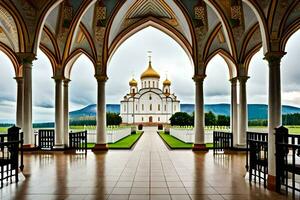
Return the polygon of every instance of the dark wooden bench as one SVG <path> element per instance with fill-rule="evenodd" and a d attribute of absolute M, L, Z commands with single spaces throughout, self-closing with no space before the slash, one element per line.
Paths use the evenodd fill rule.
<path fill-rule="evenodd" d="M 52 150 L 55 144 L 55 130 L 53 129 L 40 129 L 38 132 L 38 148 L 41 150 Z"/>
<path fill-rule="evenodd" d="M 74 150 L 76 152 L 83 153 L 87 154 L 87 131 L 82 131 L 78 132 L 70 132 L 69 135 L 69 148 L 70 150 Z"/>

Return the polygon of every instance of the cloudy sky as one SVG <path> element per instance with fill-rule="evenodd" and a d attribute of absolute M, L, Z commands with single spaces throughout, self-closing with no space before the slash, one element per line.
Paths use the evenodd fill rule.
<path fill-rule="evenodd" d="M 194 103 L 194 83 L 192 80 L 193 72 L 193 68 L 189 58 L 181 47 L 175 41 L 165 34 L 154 28 L 150 27 L 137 33 L 124 42 L 112 57 L 108 67 L 108 74 L 109 78 L 106 89 L 106 99 L 107 103 L 118 103 L 129 90 L 128 81 L 134 76 L 136 80 L 140 80 L 140 74 L 146 69 L 148 61 L 147 51 L 151 50 L 153 67 L 161 74 L 161 83 L 166 76 L 172 81 L 172 89 L 181 101 L 183 103 Z M 37 59 L 33 64 L 33 122 L 54 121 L 54 83 L 51 65 L 46 56 L 40 51 L 38 51 Z M 96 103 L 96 81 L 94 77 L 94 69 L 90 60 L 86 56 L 81 56 L 74 65 L 71 73 L 70 92 L 70 110 L 75 110 L 90 104 Z M 287 45 L 287 55 L 283 58 L 282 65 L 282 88 L 283 92 L 282 96 L 283 104 L 291 105 L 300 107 L 300 73 L 298 62 L 300 39 L 300 31 L 293 35 Z M 207 68 L 207 77 L 204 82 L 205 104 L 220 103 L 230 103 L 230 85 L 227 65 L 219 55 L 212 59 Z M 0 51 L 0 65 L 1 69 L 0 78 L 0 122 L 15 122 L 16 85 L 13 68 L 9 59 Z M 250 78 L 247 83 L 248 97 L 248 103 L 267 103 L 267 63 L 263 59 L 263 54 L 261 50 L 253 58 L 250 64 L 249 74 Z"/>

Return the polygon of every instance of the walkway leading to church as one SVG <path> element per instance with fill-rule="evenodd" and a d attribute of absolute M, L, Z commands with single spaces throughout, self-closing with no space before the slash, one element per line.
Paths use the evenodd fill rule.
<path fill-rule="evenodd" d="M 60 153 L 54 153 L 44 154 L 34 153 L 25 155 L 25 168 L 24 173 L 26 177 L 26 181 L 21 181 L 17 186 L 14 184 L 9 185 L 0 190 L 1 194 L 0 199 L 28 199 L 33 200 L 56 199 L 54 200 L 67 199 L 83 200 L 90 199 L 135 199 L 139 200 L 148 199 L 176 199 L 180 200 L 191 199 L 211 200 L 230 199 L 246 200 L 247 199 L 270 199 L 274 200 L 281 199 L 285 199 L 285 196 L 270 192 L 257 185 L 250 186 L 249 182 L 243 178 L 245 171 L 244 166 L 245 157 L 241 154 L 225 155 L 213 156 L 212 152 L 206 153 L 197 153 L 187 150 L 172 151 L 167 148 L 156 133 L 156 129 L 146 127 L 145 132 L 135 147 L 133 151 L 117 150 L 111 150 L 106 153 L 95 154 L 89 151 L 87 157 L 80 155 L 71 155 Z"/>

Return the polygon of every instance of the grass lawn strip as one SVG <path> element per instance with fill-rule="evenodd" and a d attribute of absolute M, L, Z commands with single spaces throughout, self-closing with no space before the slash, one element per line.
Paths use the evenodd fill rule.
<path fill-rule="evenodd" d="M 161 131 L 157 133 L 160 135 L 160 136 L 171 149 L 191 149 L 193 148 L 193 144 L 191 143 L 185 143 L 182 141 L 168 134 L 165 134 L 164 131 Z"/>
<path fill-rule="evenodd" d="M 136 134 L 132 134 L 120 140 L 115 143 L 109 143 L 108 146 L 109 149 L 131 149 L 133 146 L 138 140 L 141 137 L 142 133 L 141 131 L 137 131 Z M 92 148 L 96 145 L 93 143 L 88 143 L 87 146 L 88 148 Z"/>
<path fill-rule="evenodd" d="M 164 133 L 164 131 L 160 131 L 159 134 L 160 136 L 171 149 L 191 149 L 193 148 L 193 144 L 191 143 L 186 143 L 182 141 L 171 135 L 167 134 Z M 213 144 L 211 143 L 207 143 L 206 146 L 208 148 L 213 148 Z"/>

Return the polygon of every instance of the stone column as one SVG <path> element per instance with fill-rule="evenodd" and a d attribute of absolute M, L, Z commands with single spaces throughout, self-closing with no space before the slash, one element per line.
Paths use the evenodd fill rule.
<path fill-rule="evenodd" d="M 33 143 L 33 139 L 32 118 L 32 63 L 36 58 L 35 59 L 35 54 L 31 53 L 18 53 L 17 55 L 19 59 L 20 64 L 22 64 L 23 80 L 23 108 L 22 121 L 23 119 L 22 126 L 22 130 L 24 134 L 24 148 L 31 148 Z"/>
<path fill-rule="evenodd" d="M 286 54 L 283 52 L 270 52 L 265 55 L 265 59 L 269 62 L 269 76 L 268 99 L 268 184 L 268 188 L 275 191 L 276 185 L 276 172 L 275 151 L 275 128 L 281 125 L 282 116 L 281 115 L 281 83 L 280 68 L 280 64 L 282 57 Z"/>
<path fill-rule="evenodd" d="M 62 88 L 63 78 L 61 77 L 53 77 L 53 78 L 55 81 L 55 147 L 53 148 L 59 149 L 63 149 L 64 147 L 64 139 L 63 130 L 64 132 L 63 123 L 64 125 L 63 116 L 64 118 L 63 111 L 63 92 Z"/>
<path fill-rule="evenodd" d="M 195 120 L 194 124 L 195 136 L 195 141 L 193 149 L 194 151 L 203 150 L 207 150 L 204 139 L 205 135 L 204 130 L 205 125 L 204 120 L 204 107 L 203 88 L 203 82 L 205 78 L 205 76 L 196 75 L 192 78 L 195 82 Z"/>
<path fill-rule="evenodd" d="M 70 79 L 64 79 L 63 84 L 63 122 L 64 122 L 63 126 L 64 132 L 63 130 L 64 136 L 64 144 L 67 148 L 68 144 L 69 134 L 69 85 Z"/>
<path fill-rule="evenodd" d="M 236 146 L 238 143 L 238 119 L 237 114 L 238 116 L 237 99 L 237 78 L 233 78 L 230 80 L 231 84 L 231 131 L 233 134 L 233 146 Z"/>
<path fill-rule="evenodd" d="M 249 77 L 245 76 L 240 76 L 239 78 L 238 76 L 239 84 L 239 104 L 238 115 L 239 119 L 238 128 L 239 129 L 238 134 L 238 145 L 242 146 L 246 145 L 246 133 L 248 125 L 248 121 L 247 102 L 246 83 Z"/>
<path fill-rule="evenodd" d="M 106 112 L 105 93 L 105 84 L 108 78 L 106 77 L 108 76 L 99 75 L 101 76 L 96 75 L 95 77 L 96 77 L 98 85 L 97 100 L 97 117 L 96 115 L 97 121 L 97 127 L 96 129 L 97 133 L 96 140 L 96 144 L 94 148 L 93 147 L 93 151 L 105 150 L 109 149 L 107 148 L 106 139 Z"/>
<path fill-rule="evenodd" d="M 16 126 L 22 128 L 22 124 L 23 110 L 23 77 L 15 77 L 15 79 L 17 83 L 17 94 L 16 111 Z"/>

